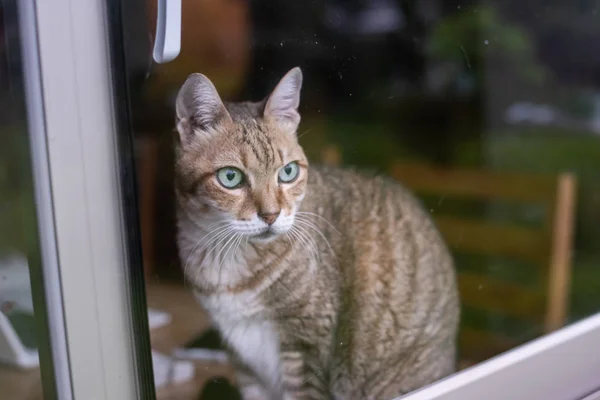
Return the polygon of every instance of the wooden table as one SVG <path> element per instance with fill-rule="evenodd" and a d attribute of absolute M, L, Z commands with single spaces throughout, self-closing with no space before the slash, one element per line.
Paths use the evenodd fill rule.
<path fill-rule="evenodd" d="M 205 314 L 195 301 L 189 288 L 176 284 L 152 283 L 147 286 L 147 299 L 149 307 L 170 313 L 172 317 L 170 325 L 151 331 L 151 341 L 153 349 L 166 354 L 176 347 L 180 346 L 195 337 L 209 326 L 208 320 Z M 17 400 L 42 400 L 43 398 L 40 374 L 38 369 L 22 371 L 0 365 L 0 391 L 2 399 Z M 228 365 L 206 362 L 196 362 L 196 372 L 195 377 L 192 381 L 179 385 L 171 385 L 160 388 L 157 393 L 157 400 L 197 400 L 206 380 L 216 376 L 224 376 L 232 378 L 232 370 Z"/>

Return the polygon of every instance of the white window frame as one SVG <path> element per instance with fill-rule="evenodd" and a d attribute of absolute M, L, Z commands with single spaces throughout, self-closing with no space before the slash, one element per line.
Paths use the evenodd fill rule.
<path fill-rule="evenodd" d="M 134 353 L 136 341 L 132 313 L 131 290 L 132 283 L 127 262 L 126 229 L 138 229 L 134 226 L 124 227 L 117 144 L 106 4 L 104 0 L 21 0 L 29 13 L 22 13 L 22 27 L 36 30 L 35 39 L 28 44 L 37 46 L 39 57 L 30 68 L 39 68 L 39 95 L 43 100 L 36 113 L 30 114 L 35 163 L 39 205 L 41 236 L 51 239 L 43 252 L 44 268 L 54 278 L 51 283 L 56 289 L 47 299 L 53 307 L 57 307 L 55 329 L 59 334 L 55 343 L 55 372 L 58 385 L 69 387 L 59 398 L 88 399 L 92 392 L 95 399 L 140 399 L 140 361 L 151 363 L 150 357 L 140 360 Z M 600 313 L 403 397 L 407 400 L 522 399 L 581 399 L 600 387 Z M 62 345 L 60 338 L 62 324 L 66 340 Z M 140 18 L 146 17 L 140 9 Z"/>
<path fill-rule="evenodd" d="M 53 375 L 57 399 L 92 399 L 105 400 L 154 399 L 152 367 L 149 345 L 143 352 L 138 345 L 145 339 L 138 334 L 140 324 L 133 324 L 136 316 L 147 322 L 147 308 L 132 307 L 132 287 L 143 294 L 143 280 L 131 281 L 130 250 L 127 245 L 116 134 L 115 114 L 108 40 L 107 8 L 104 0 L 19 0 L 19 27 L 21 32 L 27 99 L 28 122 L 32 153 L 41 251 L 51 338 Z"/>
<path fill-rule="evenodd" d="M 600 389 L 600 313 L 595 315 L 523 345 L 403 397 L 402 400 L 468 400 L 473 399 L 496 400 L 579 400 Z"/>

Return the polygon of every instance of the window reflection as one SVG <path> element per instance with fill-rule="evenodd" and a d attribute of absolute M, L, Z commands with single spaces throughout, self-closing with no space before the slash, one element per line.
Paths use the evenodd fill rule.
<path fill-rule="evenodd" d="M 599 52 L 594 50 L 598 34 L 597 5 L 584 1 L 452 1 L 395 1 L 391 0 L 299 2 L 288 0 L 247 2 L 235 0 L 196 2 L 183 0 L 182 54 L 170 64 L 153 65 L 147 78 L 132 90 L 139 178 L 141 227 L 150 306 L 170 313 L 171 322 L 152 331 L 153 345 L 165 355 L 174 352 L 181 358 L 204 358 L 195 362 L 195 378 L 184 384 L 164 384 L 158 392 L 185 391 L 191 398 L 204 389 L 207 378 L 232 375 L 226 363 L 216 362 L 207 320 L 184 282 L 175 244 L 173 125 L 175 95 L 189 74 L 199 71 L 209 77 L 225 100 L 257 100 L 266 95 L 281 76 L 292 67 L 300 64 L 305 76 L 301 106 L 300 141 L 311 162 L 370 169 L 393 177 L 418 194 L 454 253 L 462 304 L 458 368 L 472 365 L 598 311 L 596 265 L 600 260 L 599 231 L 600 190 L 596 184 L 600 169 Z M 148 25 L 153 26 L 153 1 L 149 3 Z M 186 345 L 197 350 L 181 351 Z"/>
<path fill-rule="evenodd" d="M 38 350 L 41 344 L 34 312 L 29 264 L 29 260 L 39 260 L 33 187 L 24 101 L 24 90 L 21 72 L 22 64 L 19 48 L 19 36 L 15 1 L 0 2 L 0 388 L 3 398 L 19 400 L 44 398 L 40 375 Z"/>

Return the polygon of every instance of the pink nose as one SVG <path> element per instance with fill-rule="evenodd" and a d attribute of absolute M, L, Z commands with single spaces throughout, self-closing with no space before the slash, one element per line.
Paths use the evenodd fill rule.
<path fill-rule="evenodd" d="M 271 225 L 273 224 L 279 215 L 280 213 L 280 211 L 276 211 L 278 212 L 268 213 L 258 213 L 259 218 L 268 224 Z"/>

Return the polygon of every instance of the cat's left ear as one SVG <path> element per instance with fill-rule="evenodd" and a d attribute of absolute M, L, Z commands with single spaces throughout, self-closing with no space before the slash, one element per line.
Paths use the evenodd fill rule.
<path fill-rule="evenodd" d="M 264 117 L 269 118 L 277 122 L 285 130 L 295 133 L 300 121 L 300 116 L 298 112 L 298 108 L 300 103 L 300 94 L 302 85 L 303 77 L 300 67 L 295 67 L 286 74 L 280 81 L 267 100 L 264 112 Z"/>

